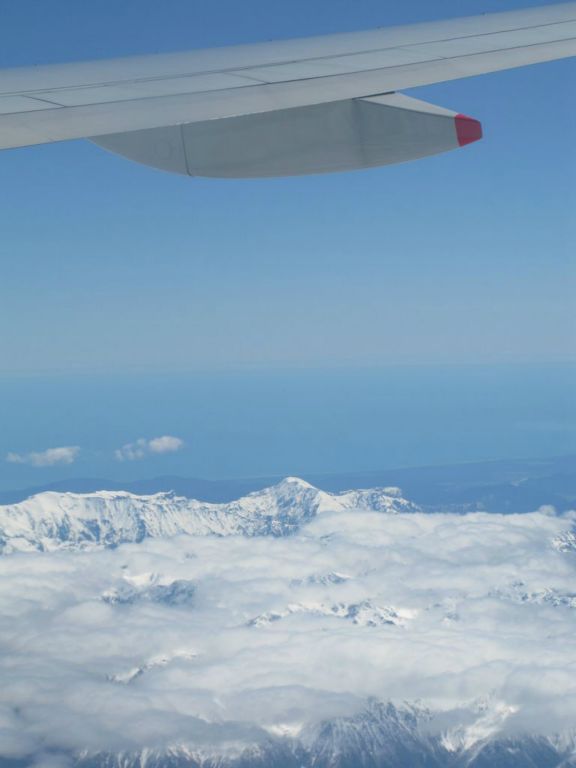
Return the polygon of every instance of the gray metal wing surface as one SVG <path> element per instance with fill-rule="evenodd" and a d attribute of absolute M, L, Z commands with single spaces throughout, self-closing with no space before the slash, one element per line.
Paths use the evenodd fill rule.
<path fill-rule="evenodd" d="M 576 1 L 530 9 L 357 33 L 189 52 L 0 71 L 0 149 L 89 137 L 118 152 L 118 135 L 154 130 L 281 112 L 285 117 L 284 130 L 298 110 L 388 94 L 417 87 L 576 55 Z M 361 112 L 374 112 L 373 107 L 364 107 Z M 339 109 L 325 111 L 336 115 Z"/>

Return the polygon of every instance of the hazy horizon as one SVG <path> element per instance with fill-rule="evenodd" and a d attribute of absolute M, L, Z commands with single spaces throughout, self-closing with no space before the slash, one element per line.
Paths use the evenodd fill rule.
<path fill-rule="evenodd" d="M 398 366 L 364 369 L 236 371 L 214 373 L 98 376 L 91 375 L 0 378 L 0 395 L 3 429 L 0 438 L 0 490 L 12 490 L 73 477 L 97 477 L 128 482 L 167 474 L 210 479 L 366 472 L 407 467 L 509 459 L 542 458 L 576 453 L 576 403 L 573 395 L 576 378 L 576 364 L 536 366 Z M 57 448 L 68 453 L 45 454 Z"/>

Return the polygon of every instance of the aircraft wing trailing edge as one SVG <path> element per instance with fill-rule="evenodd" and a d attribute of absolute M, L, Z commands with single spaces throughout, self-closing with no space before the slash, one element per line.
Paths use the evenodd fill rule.
<path fill-rule="evenodd" d="M 341 35 L 189 52 L 0 71 L 0 149 L 84 138 L 141 163 L 190 176 L 239 177 L 282 176 L 356 169 L 401 162 L 447 151 L 482 138 L 479 121 L 405 96 L 397 91 L 576 55 L 576 1 L 524 10 Z"/>

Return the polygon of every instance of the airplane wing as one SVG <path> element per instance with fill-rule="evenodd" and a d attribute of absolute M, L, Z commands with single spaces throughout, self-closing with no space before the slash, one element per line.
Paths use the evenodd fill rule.
<path fill-rule="evenodd" d="M 349 34 L 180 53 L 0 71 L 0 149 L 88 137 L 111 150 L 156 167 L 189 175 L 258 176 L 319 172 L 398 162 L 462 146 L 481 137 L 480 124 L 466 117 L 399 95 L 397 91 L 576 55 L 576 1 L 531 9 Z"/>

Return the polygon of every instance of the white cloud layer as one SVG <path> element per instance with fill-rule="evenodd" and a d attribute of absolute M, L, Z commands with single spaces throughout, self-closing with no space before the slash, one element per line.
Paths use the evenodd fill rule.
<path fill-rule="evenodd" d="M 250 743 L 255 733 L 298 734 L 306 724 L 359 711 L 367 700 L 418 701 L 440 714 L 446 745 L 468 745 L 494 733 L 540 732 L 549 735 L 576 725 L 576 677 L 573 673 L 576 630 L 576 554 L 570 544 L 574 519 L 541 512 L 528 515 L 387 514 L 347 510 L 321 513 L 292 538 L 182 536 L 107 550 L 6 555 L 0 558 L 0 755 L 17 758 L 42 750 L 136 750 L 177 745 L 196 750 Z"/>
<path fill-rule="evenodd" d="M 118 461 L 135 461 L 144 459 L 149 456 L 155 454 L 164 454 L 177 452 L 182 449 L 184 445 L 184 441 L 177 437 L 171 436 L 162 436 L 151 439 L 146 439 L 142 438 L 132 443 L 126 444 L 115 451 L 115 456 Z"/>
<path fill-rule="evenodd" d="M 59 465 L 69 465 L 75 462 L 80 452 L 79 446 L 67 446 L 63 447 L 52 448 L 39 452 L 31 452 L 26 454 L 8 453 L 5 460 L 10 463 L 30 465 L 36 467 L 49 467 Z"/>

